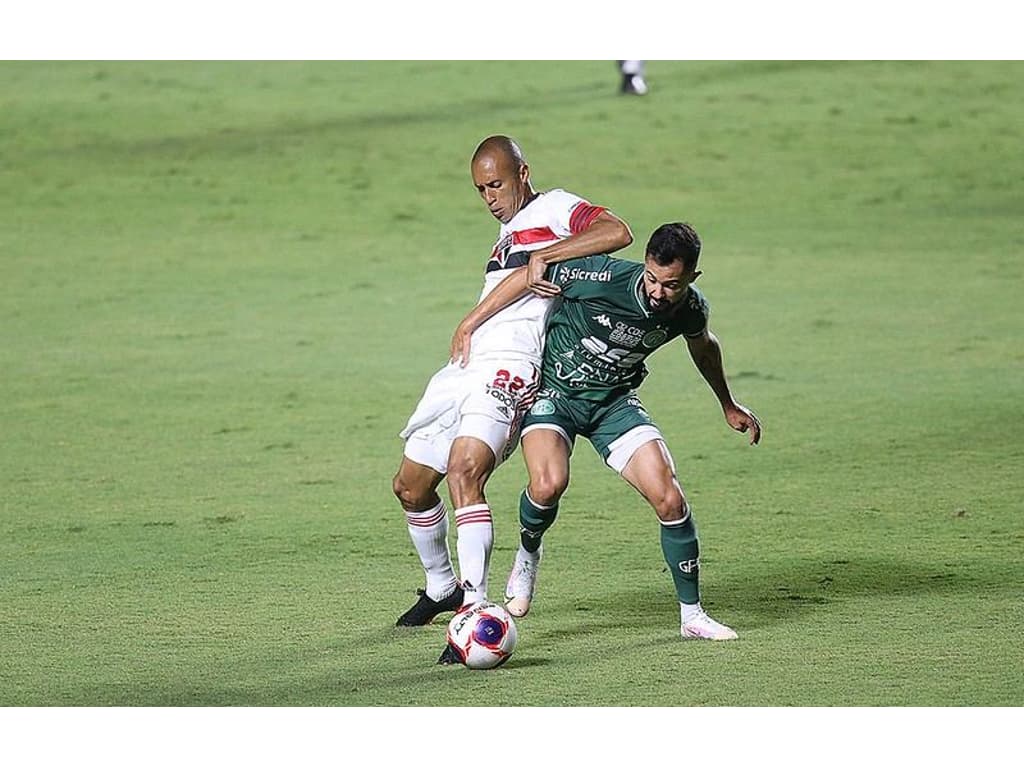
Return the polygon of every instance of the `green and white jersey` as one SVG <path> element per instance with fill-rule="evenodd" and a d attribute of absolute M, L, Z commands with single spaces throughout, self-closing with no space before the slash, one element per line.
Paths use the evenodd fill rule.
<path fill-rule="evenodd" d="M 692 285 L 670 315 L 656 315 L 649 310 L 642 285 L 645 264 L 602 255 L 572 259 L 548 268 L 545 278 L 562 288 L 561 301 L 548 320 L 545 353 L 543 359 L 543 386 L 574 397 L 597 401 L 637 388 L 647 375 L 646 357 L 677 336 L 699 336 L 707 326 L 709 306 L 701 292 Z"/>

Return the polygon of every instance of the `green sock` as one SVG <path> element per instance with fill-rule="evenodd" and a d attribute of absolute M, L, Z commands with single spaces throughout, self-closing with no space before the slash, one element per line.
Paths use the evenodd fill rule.
<path fill-rule="evenodd" d="M 550 507 L 545 507 L 535 504 L 524 489 L 520 497 L 519 514 L 521 526 L 521 543 L 526 552 L 535 552 L 540 548 L 542 535 L 554 522 L 558 511 L 558 503 Z"/>
<path fill-rule="evenodd" d="M 661 524 L 661 541 L 663 553 L 672 575 L 679 602 L 687 604 L 699 603 L 699 546 L 696 529 L 692 514 L 688 514 L 686 519 L 682 524 L 669 525 Z"/>

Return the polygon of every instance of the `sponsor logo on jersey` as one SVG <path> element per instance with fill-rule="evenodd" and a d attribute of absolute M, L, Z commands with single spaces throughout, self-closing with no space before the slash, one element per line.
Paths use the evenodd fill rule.
<path fill-rule="evenodd" d="M 664 329 L 660 328 L 656 328 L 646 334 L 643 338 L 643 345 L 649 348 L 655 348 L 664 343 L 668 335 Z"/>
<path fill-rule="evenodd" d="M 611 270 L 605 270 L 599 271 L 591 270 L 587 270 L 577 267 L 567 269 L 563 269 L 558 280 L 563 283 L 569 282 L 575 280 L 582 280 L 598 282 L 609 282 L 613 279 Z"/>
<path fill-rule="evenodd" d="M 531 414 L 537 416 L 545 416 L 552 415 L 555 411 L 555 405 L 553 401 L 549 399 L 539 399 L 532 407 L 530 411 Z"/>
<path fill-rule="evenodd" d="M 617 322 L 614 330 L 610 335 L 609 340 L 614 343 L 621 344 L 627 347 L 632 348 L 638 345 L 644 333 L 642 329 L 634 327 L 622 322 Z"/>
<path fill-rule="evenodd" d="M 509 408 L 515 409 L 517 402 L 517 398 L 506 391 L 489 384 L 486 388 L 487 393 L 505 406 Z M 502 405 L 498 407 L 502 410 Z"/>
<path fill-rule="evenodd" d="M 604 314 L 600 314 L 591 318 L 599 323 L 599 324 L 608 328 L 611 328 L 611 322 L 609 318 Z"/>

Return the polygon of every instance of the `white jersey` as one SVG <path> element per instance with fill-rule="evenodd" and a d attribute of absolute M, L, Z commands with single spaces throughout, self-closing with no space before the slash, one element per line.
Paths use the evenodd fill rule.
<path fill-rule="evenodd" d="M 537 194 L 508 222 L 501 225 L 496 243 L 486 266 L 484 286 L 478 302 L 482 300 L 515 269 L 528 263 L 530 252 L 546 247 L 586 229 L 604 209 L 560 188 Z M 497 313 L 473 333 L 471 344 L 471 356 L 475 359 L 524 359 L 539 364 L 543 353 L 546 322 L 553 305 L 553 299 L 540 297 L 530 293 Z"/>

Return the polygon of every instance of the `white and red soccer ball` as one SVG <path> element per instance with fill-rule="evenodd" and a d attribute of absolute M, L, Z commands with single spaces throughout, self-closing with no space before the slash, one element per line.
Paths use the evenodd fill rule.
<path fill-rule="evenodd" d="M 490 669 L 499 666 L 508 660 L 515 648 L 517 640 L 517 629 L 512 617 L 502 606 L 488 602 L 481 602 L 455 615 L 449 623 L 447 631 L 447 641 L 467 667 L 474 669 Z"/>

